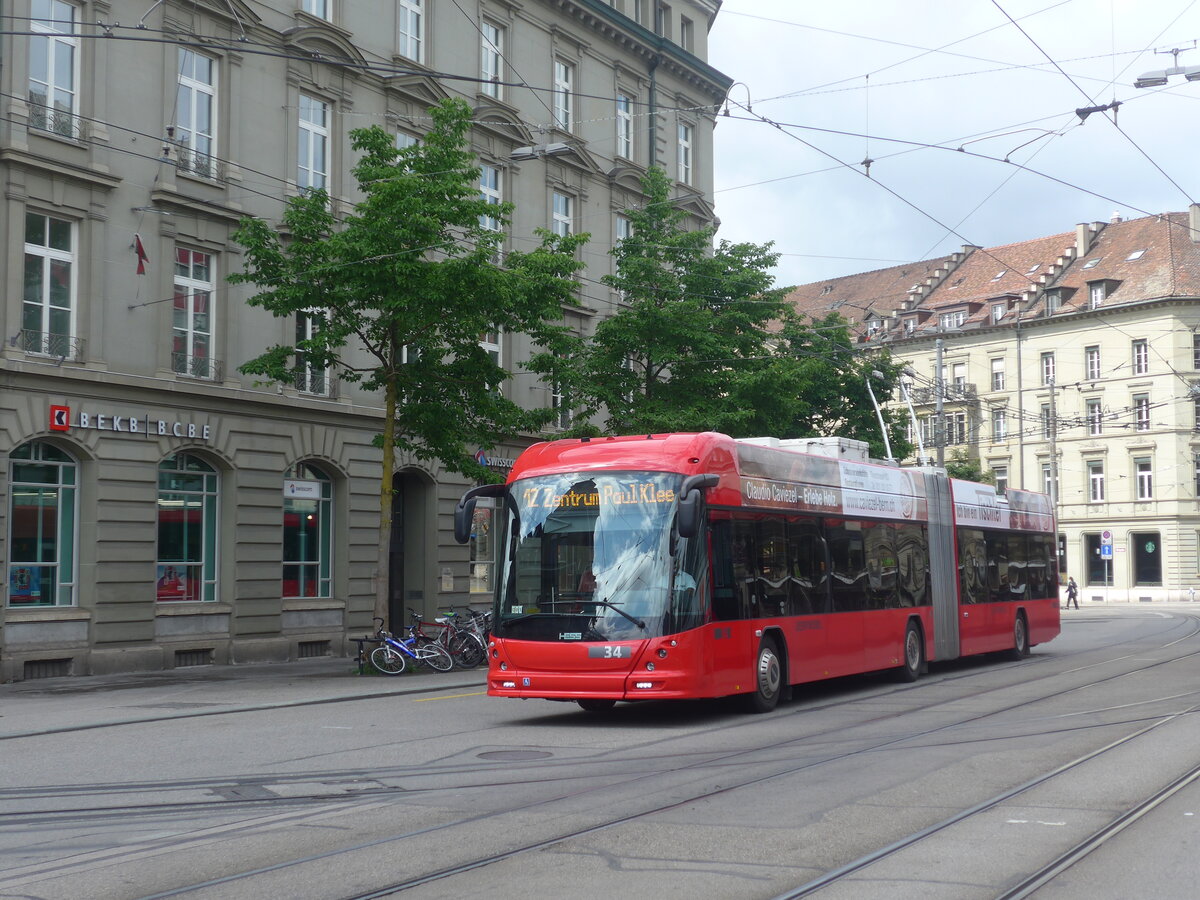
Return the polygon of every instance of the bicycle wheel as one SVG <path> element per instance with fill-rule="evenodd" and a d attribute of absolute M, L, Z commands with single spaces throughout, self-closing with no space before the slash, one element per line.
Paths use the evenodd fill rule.
<path fill-rule="evenodd" d="M 442 647 L 434 642 L 418 647 L 414 651 L 419 662 L 441 672 L 449 671 L 453 668 L 454 663 L 449 653 Z"/>
<path fill-rule="evenodd" d="M 378 671 L 390 675 L 398 675 L 404 672 L 406 667 L 406 660 L 404 655 L 390 646 L 384 645 L 372 650 L 369 657 L 372 664 Z"/>
<path fill-rule="evenodd" d="M 474 668 L 480 665 L 486 658 L 486 653 L 481 640 L 477 635 L 467 632 L 461 632 L 451 640 L 450 652 L 455 664 L 463 668 Z"/>

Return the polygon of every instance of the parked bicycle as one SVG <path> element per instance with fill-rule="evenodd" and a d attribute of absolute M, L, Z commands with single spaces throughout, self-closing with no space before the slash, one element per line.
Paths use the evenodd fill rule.
<path fill-rule="evenodd" d="M 378 628 L 375 637 L 382 645 L 373 649 L 369 657 L 373 666 L 382 673 L 390 675 L 400 675 L 411 664 L 414 668 L 425 665 L 442 672 L 448 671 L 453 668 L 454 663 L 446 649 L 437 643 L 419 635 L 415 626 L 409 626 L 409 636 L 401 641 L 383 629 L 384 619 L 375 618 Z"/>
<path fill-rule="evenodd" d="M 422 622 L 420 615 L 409 609 L 413 628 L 418 637 L 435 642 L 444 648 L 449 654 L 455 665 L 461 668 L 476 668 L 486 659 L 485 643 L 477 634 L 460 626 L 457 612 L 453 610 L 436 617 L 433 622 Z M 422 629 L 426 627 L 438 629 L 436 636 L 430 636 Z"/>

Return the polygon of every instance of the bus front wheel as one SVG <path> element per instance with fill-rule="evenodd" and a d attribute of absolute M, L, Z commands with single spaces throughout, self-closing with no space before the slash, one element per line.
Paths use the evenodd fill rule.
<path fill-rule="evenodd" d="M 782 685 L 782 668 L 774 642 L 768 639 L 761 643 L 756 660 L 754 675 L 754 691 L 746 696 L 750 711 L 757 713 L 771 712 L 777 705 L 780 698 Z"/>

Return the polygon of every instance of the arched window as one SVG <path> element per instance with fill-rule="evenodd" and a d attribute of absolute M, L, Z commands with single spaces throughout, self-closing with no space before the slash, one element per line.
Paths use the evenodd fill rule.
<path fill-rule="evenodd" d="M 9 534 L 8 587 L 7 604 L 12 607 L 72 606 L 75 602 L 75 526 L 77 515 L 76 463 L 69 455 L 48 443 L 34 440 L 10 452 Z"/>
<path fill-rule="evenodd" d="M 300 462 L 287 471 L 284 480 L 282 597 L 287 598 L 327 598 L 331 596 L 332 528 L 332 481 L 322 470 L 308 463 Z"/>
<path fill-rule="evenodd" d="M 218 480 L 216 470 L 197 457 L 186 453 L 178 453 L 164 460 L 159 467 L 158 504 L 157 597 L 160 602 L 189 601 L 216 601 Z"/>

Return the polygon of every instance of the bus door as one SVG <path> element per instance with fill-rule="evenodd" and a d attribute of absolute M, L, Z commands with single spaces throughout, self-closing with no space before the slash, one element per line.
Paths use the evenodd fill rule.
<path fill-rule="evenodd" d="M 864 614 L 869 604 L 869 577 L 863 531 L 863 523 L 855 520 L 826 518 L 823 523 L 830 559 L 830 582 L 832 602 L 832 614 L 826 618 L 826 636 L 828 655 L 828 677 L 863 671 L 865 656 Z"/>
<path fill-rule="evenodd" d="M 967 655 L 995 650 L 996 618 L 1007 608 L 991 601 L 986 543 L 982 531 L 974 528 L 958 528 L 958 568 L 960 611 L 960 632 L 961 654 Z M 1016 597 L 1015 590 L 1023 589 L 1023 573 L 1020 574 L 1021 586 L 1004 583 L 1000 589 L 1008 596 Z M 1006 628 L 1000 632 L 1008 637 Z"/>
<path fill-rule="evenodd" d="M 712 589 L 711 615 L 702 630 L 709 647 L 709 674 L 715 694 L 730 693 L 746 689 L 746 679 L 750 676 L 758 646 L 749 619 L 751 609 L 745 579 L 747 553 L 753 550 L 747 546 L 747 523 L 740 521 L 735 524 L 729 513 L 717 512 L 710 522 Z"/>

